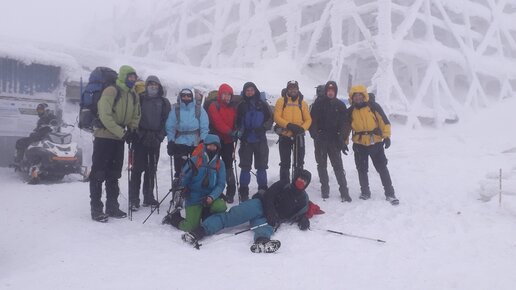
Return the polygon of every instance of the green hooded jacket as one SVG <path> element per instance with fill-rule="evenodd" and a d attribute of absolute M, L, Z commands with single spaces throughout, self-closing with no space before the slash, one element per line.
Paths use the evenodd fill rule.
<path fill-rule="evenodd" d="M 105 128 L 96 128 L 93 135 L 97 138 L 106 138 L 110 139 L 121 140 L 124 134 L 126 128 L 137 129 L 140 121 L 140 105 L 139 100 L 133 88 L 130 89 L 125 83 L 127 75 L 131 73 L 135 73 L 135 70 L 129 66 L 125 65 L 120 67 L 118 78 L 116 81 L 116 85 L 120 91 L 120 98 L 114 107 L 113 106 L 117 93 L 117 88 L 114 86 L 110 86 L 105 89 L 104 90 L 100 99 L 97 104 L 99 118 Z"/>

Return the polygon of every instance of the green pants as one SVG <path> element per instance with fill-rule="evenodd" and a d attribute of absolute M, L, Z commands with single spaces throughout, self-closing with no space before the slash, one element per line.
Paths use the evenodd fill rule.
<path fill-rule="evenodd" d="M 186 216 L 184 220 L 179 223 L 179 229 L 186 232 L 191 231 L 198 227 L 200 223 L 203 210 L 203 205 L 193 205 L 191 206 L 187 206 L 185 210 L 186 212 Z M 214 200 L 210 206 L 209 205 L 209 210 L 211 214 L 219 213 L 223 213 L 227 210 L 227 206 L 224 200 L 219 198 Z"/>

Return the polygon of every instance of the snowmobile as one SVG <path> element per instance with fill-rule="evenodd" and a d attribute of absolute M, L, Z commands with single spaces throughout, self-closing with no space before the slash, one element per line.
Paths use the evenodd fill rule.
<path fill-rule="evenodd" d="M 51 181 L 55 182 L 63 179 L 65 175 L 76 173 L 80 174 L 84 177 L 87 176 L 86 167 L 82 166 L 82 149 L 78 148 L 77 143 L 73 142 L 71 133 L 61 132 L 61 128 L 70 127 L 75 126 L 63 123 L 58 125 L 55 124 L 47 125 L 50 129 L 43 139 L 32 143 L 25 151 L 23 158 L 19 164 L 15 166 L 15 170 L 23 173 L 28 179 L 28 184 L 36 184 L 43 180 Z"/>

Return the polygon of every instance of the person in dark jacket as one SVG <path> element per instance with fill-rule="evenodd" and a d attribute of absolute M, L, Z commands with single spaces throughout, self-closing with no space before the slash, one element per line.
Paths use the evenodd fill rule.
<path fill-rule="evenodd" d="M 235 124 L 236 118 L 236 106 L 232 104 L 233 94 L 233 89 L 227 84 L 221 84 L 217 93 L 217 100 L 211 103 L 208 109 L 208 114 L 213 132 L 218 135 L 221 140 L 222 145 L 221 152 L 221 157 L 226 167 L 226 202 L 230 204 L 234 202 L 234 198 L 236 190 L 234 169 L 233 166 L 233 160 L 235 157 L 235 140 L 238 135 Z"/>
<path fill-rule="evenodd" d="M 253 157 L 254 156 L 258 189 L 267 189 L 267 174 L 269 150 L 266 135 L 266 124 L 272 117 L 267 103 L 260 99 L 260 92 L 254 83 L 248 82 L 244 84 L 242 94 L 243 101 L 238 105 L 236 125 L 241 142 L 240 141 L 239 155 L 241 171 L 240 176 L 239 198 L 241 202 L 249 199 L 249 185 L 251 176 L 250 173 Z"/>
<path fill-rule="evenodd" d="M 158 202 L 154 197 L 153 193 L 155 177 L 157 168 L 157 162 L 159 158 L 160 146 L 166 135 L 165 126 L 166 121 L 171 108 L 170 102 L 164 97 L 164 90 L 158 77 L 150 75 L 145 82 L 144 92 L 140 94 L 141 117 L 138 130 L 138 135 L 133 145 L 134 152 L 133 159 L 133 166 L 131 172 L 131 182 L 129 191 L 129 195 L 132 211 L 137 210 L 140 206 L 139 191 L 140 193 L 141 176 L 144 171 L 143 189 L 143 206 L 157 206 Z"/>
<path fill-rule="evenodd" d="M 115 84 L 104 89 L 97 105 L 99 118 L 103 126 L 95 129 L 92 159 L 92 165 L 90 175 L 90 194 L 91 216 L 93 220 L 101 222 L 107 221 L 108 217 L 119 218 L 124 218 L 128 215 L 119 208 L 118 198 L 120 191 L 118 180 L 121 176 L 124 157 L 124 141 L 130 145 L 136 138 L 136 132 L 140 119 L 140 101 L 134 89 L 138 76 L 132 67 L 125 65 L 121 67 Z M 102 185 L 105 181 L 106 195 L 106 207 L 105 214 L 103 213 L 102 192 Z M 116 95 L 119 95 L 119 100 L 115 103 Z"/>
<path fill-rule="evenodd" d="M 266 253 L 275 251 L 280 245 L 279 241 L 271 241 L 270 238 L 275 230 L 279 227 L 281 223 L 297 223 L 300 230 L 307 230 L 310 226 L 310 222 L 306 214 L 308 210 L 309 199 L 306 190 L 311 180 L 311 173 L 306 170 L 300 170 L 298 175 L 294 179 L 292 183 L 287 183 L 283 180 L 278 181 L 266 190 L 260 190 L 253 198 L 233 207 L 227 212 L 213 215 L 203 221 L 199 227 L 192 231 L 183 235 L 183 240 L 193 245 L 198 245 L 198 241 L 208 235 L 212 235 L 225 228 L 232 227 L 248 222 L 253 229 L 254 233 L 254 243 L 251 247 L 251 251 L 258 253 Z"/>
<path fill-rule="evenodd" d="M 28 148 L 31 143 L 39 141 L 43 139 L 51 130 L 51 128 L 47 126 L 53 121 L 57 123 L 58 119 L 48 108 L 48 104 L 44 103 L 41 103 L 35 108 L 39 118 L 37 122 L 37 126 L 33 131 L 28 137 L 21 138 L 17 140 L 15 147 L 16 149 L 15 164 L 19 164 L 22 160 L 26 149 Z"/>
<path fill-rule="evenodd" d="M 327 168 L 328 156 L 332 165 L 339 187 L 340 196 L 343 202 L 351 202 L 352 200 L 349 194 L 345 173 L 342 160 L 341 151 L 346 155 L 348 150 L 346 136 L 349 136 L 350 125 L 347 117 L 347 109 L 345 104 L 337 98 L 338 88 L 336 82 L 332 81 L 328 81 L 324 88 L 324 95 L 316 99 L 311 109 L 312 123 L 310 129 L 311 136 L 314 140 L 314 150 L 318 173 L 321 184 L 321 194 L 323 199 L 328 198 L 330 190 L 329 185 L 329 178 Z"/>
<path fill-rule="evenodd" d="M 349 93 L 349 100 L 351 105 L 349 109 L 348 117 L 351 123 L 353 147 L 355 162 L 358 173 L 361 190 L 360 199 L 366 200 L 371 197 L 371 192 L 369 187 L 368 170 L 369 157 L 371 157 L 374 166 L 380 176 L 386 198 L 392 205 L 398 205 L 399 201 L 395 194 L 390 175 L 387 165 L 388 161 L 385 154 L 385 149 L 389 148 L 391 144 L 391 125 L 386 115 L 380 105 L 375 102 L 370 102 L 366 86 L 361 85 L 357 85 L 352 87 Z"/>

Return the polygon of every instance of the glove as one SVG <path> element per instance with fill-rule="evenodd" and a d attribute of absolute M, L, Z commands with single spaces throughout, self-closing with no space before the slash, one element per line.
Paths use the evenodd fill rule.
<path fill-rule="evenodd" d="M 388 138 L 384 138 L 383 143 L 384 141 L 384 148 L 387 149 L 390 147 L 391 143 L 391 142 L 390 138 L 386 137 Z"/>
<path fill-rule="evenodd" d="M 127 129 L 129 130 L 126 130 L 122 138 L 122 140 L 126 142 L 128 144 L 135 142 L 137 139 L 137 135 L 136 130 L 132 129 Z"/>
<path fill-rule="evenodd" d="M 342 152 L 344 155 L 348 155 L 349 148 L 348 147 L 346 144 L 343 144 L 342 147 Z"/>
<path fill-rule="evenodd" d="M 279 222 L 279 215 L 278 217 L 277 213 L 268 213 L 266 216 L 267 221 L 269 225 L 275 228 Z"/>
<path fill-rule="evenodd" d="M 304 216 L 298 221 L 298 225 L 299 229 L 304 231 L 309 229 L 310 225 L 310 223 L 309 219 L 305 216 Z"/>
<path fill-rule="evenodd" d="M 169 141 L 171 142 L 168 142 L 167 147 L 167 152 L 169 156 L 173 156 L 174 155 L 175 143 L 173 141 Z"/>
<path fill-rule="evenodd" d="M 286 127 L 286 128 L 294 133 L 294 135 L 298 135 L 304 133 L 304 129 L 300 126 L 295 124 L 289 123 L 288 123 Z"/>
<path fill-rule="evenodd" d="M 203 200 L 203 206 L 206 207 L 210 206 L 213 202 L 213 198 L 210 196 L 206 196 Z"/>

